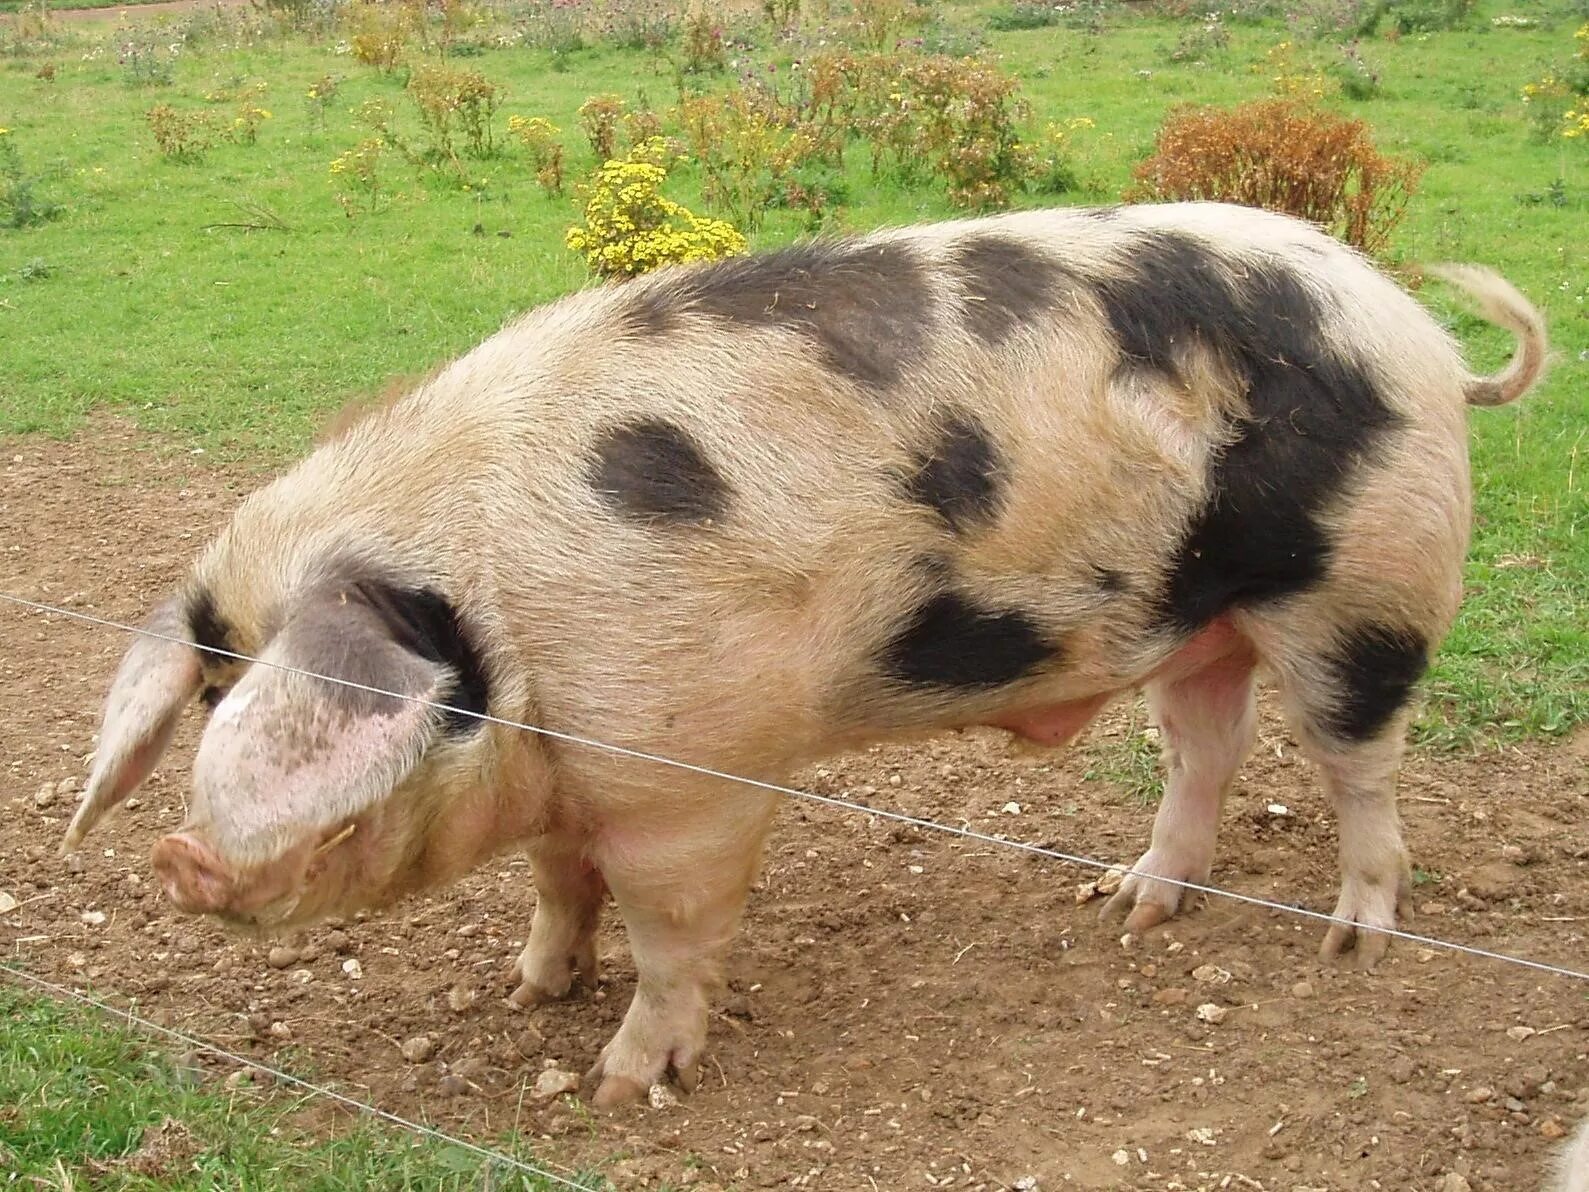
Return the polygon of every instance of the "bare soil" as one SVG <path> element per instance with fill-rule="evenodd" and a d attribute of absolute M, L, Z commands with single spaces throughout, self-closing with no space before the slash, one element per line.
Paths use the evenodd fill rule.
<path fill-rule="evenodd" d="M 0 917 L 0 944 L 37 974 L 102 994 L 265 1062 L 331 1081 L 373 1103 L 486 1141 L 511 1128 L 532 1137 L 550 1165 L 612 1160 L 618 1186 L 870 1189 L 1057 1187 L 1137 1189 L 1536 1189 L 1552 1141 L 1589 1109 L 1589 984 L 1399 941 L 1375 974 L 1316 961 L 1321 925 L 1216 899 L 1142 939 L 1124 942 L 1076 892 L 1094 873 L 806 803 L 780 817 L 730 967 L 702 1089 L 673 1106 L 602 1113 L 528 1092 L 547 1064 L 581 1072 L 617 1025 L 635 982 L 621 930 L 607 925 L 604 984 L 592 998 L 524 1012 L 504 1001 L 535 898 L 524 862 L 508 857 L 434 897 L 311 932 L 270 963 L 271 946 L 174 914 L 154 889 L 146 855 L 157 833 L 179 822 L 195 725 L 187 726 L 161 771 L 77 859 L 56 855 L 109 676 L 127 641 L 117 632 L 0 605 L 0 887 L 21 905 Z M 1453 759 L 1414 754 L 1403 771 L 1401 806 L 1419 873 L 1419 931 L 1585 969 L 1589 903 L 1589 737 L 1573 741 Z M 0 439 L 0 589 L 122 620 L 139 620 L 258 475 L 219 466 L 105 418 L 71 441 Z M 992 731 L 842 757 L 798 778 L 807 787 L 1119 862 L 1145 847 L 1151 810 L 1102 782 L 1084 780 L 1080 755 L 1016 754 Z M 1260 745 L 1228 803 L 1216 884 L 1327 911 L 1336 887 L 1334 828 L 1312 777 L 1277 719 L 1266 711 Z M 424 1033 L 435 1056 L 411 1064 L 399 1045 Z M 1094 743 L 1128 731 L 1119 717 L 1095 729 Z M 1221 1022 L 1200 1019 L 1205 1003 L 1225 1010 Z"/>

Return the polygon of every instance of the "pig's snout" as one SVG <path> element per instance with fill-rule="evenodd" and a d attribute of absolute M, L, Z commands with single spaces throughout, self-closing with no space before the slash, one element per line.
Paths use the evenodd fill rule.
<path fill-rule="evenodd" d="M 151 857 L 152 865 L 168 898 L 181 910 L 190 913 L 219 913 L 230 908 L 236 896 L 236 883 L 228 867 L 210 846 L 190 833 L 178 832 L 163 837 L 155 844 Z"/>

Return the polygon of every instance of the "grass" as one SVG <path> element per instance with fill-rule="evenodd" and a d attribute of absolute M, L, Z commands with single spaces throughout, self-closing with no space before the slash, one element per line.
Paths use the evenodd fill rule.
<path fill-rule="evenodd" d="M 550 1192 L 567 1186 L 543 1180 L 450 1143 L 422 1139 L 381 1124 L 339 1113 L 328 1120 L 326 1104 L 289 1094 L 203 1083 L 136 1034 L 112 1025 L 91 1011 L 29 996 L 0 979 L 0 1168 L 6 1187 L 60 1191 L 80 1188 L 181 1191 L 218 1188 L 288 1188 L 310 1192 L 497 1189 L 506 1192 Z M 531 1165 L 536 1161 L 509 1140 L 486 1144 Z M 600 1176 L 582 1175 L 577 1182 L 592 1189 L 606 1186 Z"/>

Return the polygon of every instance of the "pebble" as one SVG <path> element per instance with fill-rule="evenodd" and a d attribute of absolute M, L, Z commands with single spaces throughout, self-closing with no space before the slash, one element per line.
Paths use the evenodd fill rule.
<path fill-rule="evenodd" d="M 1113 1153 L 1111 1157 L 1113 1162 L 1118 1166 L 1124 1167 L 1130 1164 L 1131 1158 L 1129 1153 L 1122 1148 Z"/>
<path fill-rule="evenodd" d="M 1114 866 L 1109 869 L 1097 880 L 1096 887 L 1099 894 L 1109 895 L 1115 893 L 1120 887 L 1124 880 L 1126 871 L 1124 867 Z"/>
<path fill-rule="evenodd" d="M 1471 1185 L 1467 1178 L 1456 1172 L 1451 1172 L 1446 1174 L 1437 1186 L 1437 1192 L 1471 1192 Z"/>
<path fill-rule="evenodd" d="M 104 912 L 96 910 L 83 911 L 80 915 L 80 920 L 85 924 L 91 926 L 102 926 L 106 921 L 107 917 Z"/>
<path fill-rule="evenodd" d="M 431 1036 L 422 1034 L 409 1038 L 401 1043 L 399 1049 L 404 1059 L 411 1064 L 421 1064 L 430 1060 L 436 1053 L 438 1046 L 436 1041 Z"/>
<path fill-rule="evenodd" d="M 666 1085 L 659 1082 L 652 1085 L 648 1091 L 648 1101 L 651 1108 L 659 1110 L 676 1107 L 680 1104 L 676 1094 Z"/>
<path fill-rule="evenodd" d="M 270 948 L 267 957 L 267 964 L 274 969 L 287 969 L 300 960 L 300 954 L 297 949 L 281 945 Z"/>
<path fill-rule="evenodd" d="M 68 795 L 77 791 L 78 787 L 78 779 L 72 775 L 62 779 L 56 784 L 55 791 L 57 795 Z"/>
<path fill-rule="evenodd" d="M 552 1067 L 542 1071 L 535 1082 L 534 1093 L 538 1098 L 549 1098 L 578 1091 L 579 1079 L 575 1074 Z"/>
<path fill-rule="evenodd" d="M 1524 1041 L 1537 1033 L 1533 1028 L 1519 1025 L 1508 1028 L 1506 1031 L 1507 1036 L 1512 1040 L 1516 1042 L 1520 1042 Z"/>
<path fill-rule="evenodd" d="M 1398 1055 L 1390 1061 L 1386 1070 L 1389 1077 L 1394 1083 L 1403 1084 L 1407 1083 L 1416 1075 L 1416 1064 L 1411 1058 L 1405 1055 Z"/>
<path fill-rule="evenodd" d="M 292 1033 L 290 1027 L 284 1022 L 278 1020 L 271 1023 L 267 1031 L 272 1037 L 285 1040 L 291 1038 Z"/>
<path fill-rule="evenodd" d="M 360 980 L 363 976 L 363 972 L 361 962 L 355 958 L 347 958 L 342 964 L 341 969 L 347 976 L 353 980 Z"/>
<path fill-rule="evenodd" d="M 340 930 L 332 930 L 325 935 L 323 942 L 325 947 L 336 953 L 346 952 L 350 946 L 350 942 L 346 933 Z"/>
<path fill-rule="evenodd" d="M 1491 1101 L 1495 1095 L 1494 1090 L 1487 1086 L 1478 1086 L 1468 1091 L 1465 1095 L 1465 1100 L 1471 1104 L 1482 1104 Z"/>
<path fill-rule="evenodd" d="M 1548 1140 L 1557 1140 L 1565 1136 L 1567 1132 L 1565 1127 L 1557 1117 L 1548 1117 L 1539 1124 L 1539 1133 Z"/>
<path fill-rule="evenodd" d="M 54 786 L 45 782 L 33 796 L 34 805 L 41 809 L 46 808 L 55 801 L 56 793 Z"/>
<path fill-rule="evenodd" d="M 456 1013 L 462 1013 L 468 1010 L 474 1003 L 477 997 L 477 993 L 474 988 L 466 984 L 460 983 L 448 991 L 447 1000 L 449 1007 Z"/>
<path fill-rule="evenodd" d="M 0 891 L 0 914 L 8 913 L 16 908 L 19 904 L 18 900 L 12 895 L 4 891 Z"/>
<path fill-rule="evenodd" d="M 224 1079 L 223 1084 L 226 1089 L 231 1090 L 253 1086 L 253 1069 L 247 1068 L 242 1068 L 232 1072 Z"/>
<path fill-rule="evenodd" d="M 1199 1020 L 1207 1023 L 1216 1025 L 1224 1021 L 1228 1014 L 1227 1008 L 1214 1003 L 1205 1003 L 1197 1006 L 1196 1015 Z"/>
<path fill-rule="evenodd" d="M 1204 964 L 1193 970 L 1192 977 L 1199 982 L 1210 984 L 1227 984 L 1232 978 L 1232 973 L 1212 964 Z"/>
<path fill-rule="evenodd" d="M 1293 997 L 1300 999 L 1305 999 L 1313 997 L 1315 992 L 1314 988 L 1310 982 L 1304 980 L 1296 983 L 1291 987 L 1291 993 Z"/>

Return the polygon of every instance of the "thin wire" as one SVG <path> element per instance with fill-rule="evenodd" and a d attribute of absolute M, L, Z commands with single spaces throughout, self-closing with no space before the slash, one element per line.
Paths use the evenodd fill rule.
<path fill-rule="evenodd" d="M 1158 876 L 1104 861 L 881 808 L 838 797 L 746 777 L 610 743 L 516 721 L 257 658 L 88 614 L 36 602 L 0 592 L 0 601 L 189 647 L 202 651 L 440 710 L 586 747 L 826 805 L 987 844 L 1002 846 L 1076 866 L 1161 882 L 1194 892 L 1223 897 L 1248 905 L 1488 959 L 1589 982 L 1589 972 L 1569 968 L 1394 928 L 1360 923 L 1331 914 L 1187 880 Z"/>
<path fill-rule="evenodd" d="M 491 1150 L 422 1123 L 416 1122 L 324 1086 L 318 1085 L 287 1072 L 228 1051 L 205 1040 L 142 1018 L 133 1013 L 67 987 L 56 984 L 18 967 L 0 964 L 0 970 L 59 995 L 64 995 L 108 1015 L 122 1018 L 130 1024 L 168 1037 L 195 1049 L 209 1052 L 247 1068 L 253 1068 L 311 1093 L 326 1097 L 423 1136 L 465 1149 L 491 1161 L 512 1166 L 523 1172 L 581 1192 L 592 1192 L 592 1184 L 575 1181 L 502 1152 Z"/>

